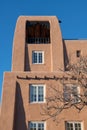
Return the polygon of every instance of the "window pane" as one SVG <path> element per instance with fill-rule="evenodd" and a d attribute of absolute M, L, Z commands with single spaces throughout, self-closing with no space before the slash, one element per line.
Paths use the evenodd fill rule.
<path fill-rule="evenodd" d="M 33 86 L 33 101 L 36 101 L 37 99 L 37 90 L 36 86 Z"/>
<path fill-rule="evenodd" d="M 42 53 L 39 53 L 38 56 L 38 63 L 42 63 Z"/>
<path fill-rule="evenodd" d="M 73 123 L 67 123 L 67 125 L 66 130 L 74 130 L 73 127 Z"/>
<path fill-rule="evenodd" d="M 30 130 L 36 130 L 36 123 L 30 123 Z"/>
<path fill-rule="evenodd" d="M 38 123 L 38 130 L 44 130 L 44 124 L 42 123 Z"/>
<path fill-rule="evenodd" d="M 31 101 L 33 102 L 37 101 L 37 87 L 35 86 L 31 86 L 30 89 Z"/>
<path fill-rule="evenodd" d="M 81 124 L 79 123 L 75 123 L 75 130 L 81 130 Z"/>
<path fill-rule="evenodd" d="M 33 54 L 33 63 L 37 63 L 37 53 L 35 51 Z"/>
<path fill-rule="evenodd" d="M 78 93 L 78 91 L 77 86 L 72 86 L 72 93 L 73 95 L 77 95 Z"/>
<path fill-rule="evenodd" d="M 79 96 L 79 94 L 78 87 L 74 85 L 72 87 L 72 99 L 73 103 L 76 103 L 80 101 Z"/>
<path fill-rule="evenodd" d="M 43 95 L 44 91 L 43 90 L 43 86 L 39 86 L 38 89 L 38 101 L 43 101 Z"/>
<path fill-rule="evenodd" d="M 70 128 L 73 128 L 73 124 L 71 122 L 69 125 Z"/>
<path fill-rule="evenodd" d="M 71 91 L 69 86 L 64 86 L 64 90 L 63 88 L 64 93 L 63 94 L 65 102 L 66 101 L 70 101 L 71 99 Z"/>

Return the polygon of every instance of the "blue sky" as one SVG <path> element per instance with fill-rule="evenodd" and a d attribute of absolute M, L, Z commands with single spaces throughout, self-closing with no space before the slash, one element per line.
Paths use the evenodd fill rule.
<path fill-rule="evenodd" d="M 0 0 L 0 98 L 1 96 L 3 80 L 3 73 L 6 71 L 11 71 L 12 53 L 13 39 L 15 27 L 17 19 L 20 15 L 29 15 L 33 16 L 40 15 L 44 15 L 48 16 L 55 15 L 62 21 L 61 25 L 62 35 L 64 39 L 87 39 L 87 0 L 30 0 Z"/>

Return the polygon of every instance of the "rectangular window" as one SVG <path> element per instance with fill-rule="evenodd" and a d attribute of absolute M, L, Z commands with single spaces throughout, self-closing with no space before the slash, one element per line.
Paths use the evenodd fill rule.
<path fill-rule="evenodd" d="M 29 129 L 27 130 L 45 130 L 45 123 L 43 122 L 30 122 L 29 125 Z"/>
<path fill-rule="evenodd" d="M 80 87 L 73 84 L 68 84 L 64 86 L 64 91 L 63 96 L 64 94 L 64 100 L 69 102 L 70 100 L 72 103 L 76 103 L 80 102 Z"/>
<path fill-rule="evenodd" d="M 50 42 L 50 25 L 49 21 L 26 21 L 26 42 L 29 44 L 49 44 Z"/>
<path fill-rule="evenodd" d="M 76 56 L 79 57 L 81 56 L 81 50 L 77 50 L 76 52 Z"/>
<path fill-rule="evenodd" d="M 32 54 L 32 63 L 35 64 L 43 64 L 44 62 L 44 52 L 42 51 L 33 51 Z"/>
<path fill-rule="evenodd" d="M 44 102 L 45 98 L 45 86 L 43 85 L 30 85 L 30 102 Z"/>
<path fill-rule="evenodd" d="M 82 127 L 82 122 L 66 122 L 66 130 L 83 130 Z"/>

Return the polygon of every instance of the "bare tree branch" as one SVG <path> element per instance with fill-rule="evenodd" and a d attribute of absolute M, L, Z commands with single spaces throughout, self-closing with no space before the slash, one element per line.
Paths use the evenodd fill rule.
<path fill-rule="evenodd" d="M 42 106 L 42 110 L 41 114 L 47 116 L 47 118 L 45 119 L 53 118 L 55 121 L 56 119 L 61 112 L 72 107 L 76 108 L 78 111 L 78 112 L 82 111 L 82 110 L 86 105 L 87 107 L 87 58 L 85 57 L 80 57 L 76 63 L 74 64 L 69 63 L 66 67 L 68 71 L 63 72 L 63 76 L 60 78 L 59 79 L 59 83 L 60 81 L 62 88 L 61 86 L 61 90 L 57 89 L 60 87 L 58 86 L 53 86 L 51 85 L 49 86 L 51 91 L 50 90 L 50 94 L 46 97 L 46 101 L 45 105 Z"/>

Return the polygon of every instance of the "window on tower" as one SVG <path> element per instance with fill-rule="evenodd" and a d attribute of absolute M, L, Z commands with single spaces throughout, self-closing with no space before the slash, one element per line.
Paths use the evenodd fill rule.
<path fill-rule="evenodd" d="M 44 64 L 44 52 L 42 51 L 32 51 L 32 63 L 35 64 Z"/>
<path fill-rule="evenodd" d="M 46 44 L 50 43 L 50 23 L 47 21 L 27 21 L 26 24 L 26 42 L 29 44 Z"/>
<path fill-rule="evenodd" d="M 81 56 L 81 50 L 77 50 L 76 52 L 76 56 L 79 57 Z"/>

